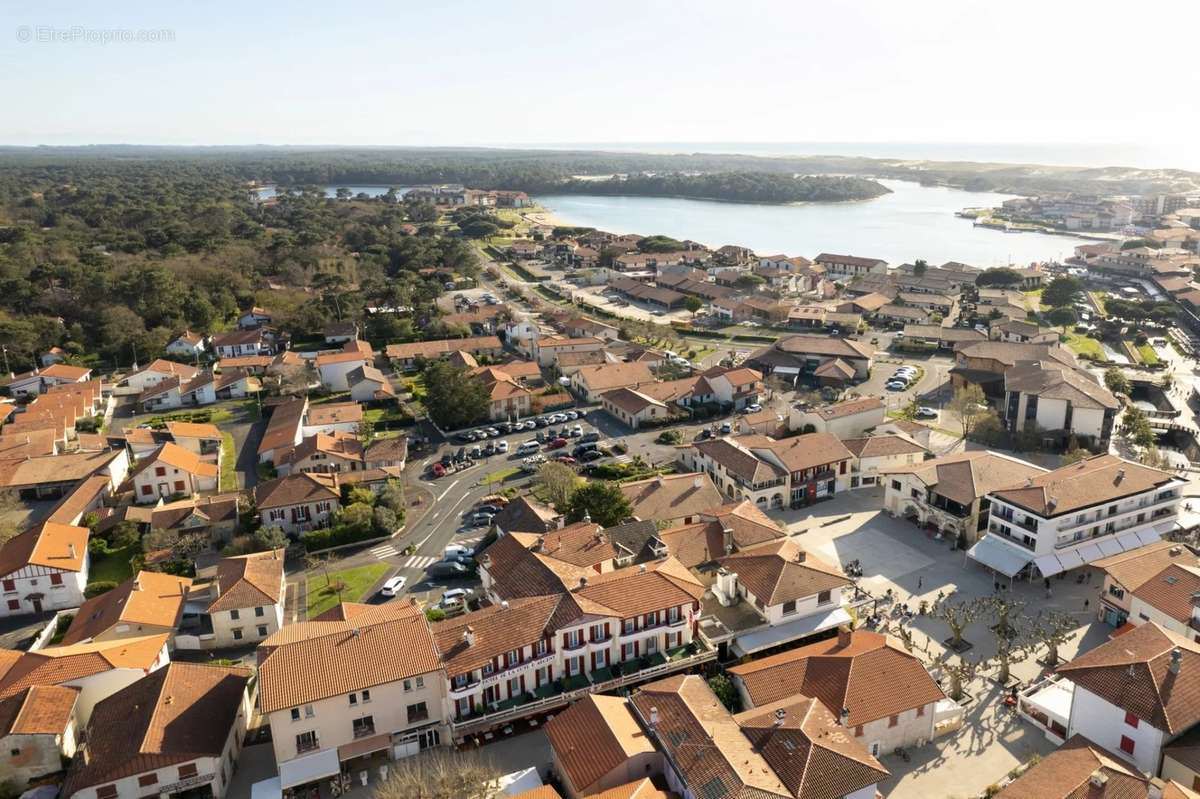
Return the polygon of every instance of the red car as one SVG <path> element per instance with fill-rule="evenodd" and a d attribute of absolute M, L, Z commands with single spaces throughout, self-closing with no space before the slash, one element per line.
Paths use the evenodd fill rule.
<path fill-rule="evenodd" d="M 557 456 L 556 460 L 561 463 L 568 465 L 573 465 L 576 463 L 576 459 L 569 455 L 564 454 Z"/>
<path fill-rule="evenodd" d="M 545 447 L 549 450 L 559 449 L 566 446 L 568 440 L 560 437 L 552 440 Z"/>
<path fill-rule="evenodd" d="M 444 476 L 446 472 L 445 468 L 440 462 L 432 464 L 431 470 L 434 478 L 440 478 Z"/>

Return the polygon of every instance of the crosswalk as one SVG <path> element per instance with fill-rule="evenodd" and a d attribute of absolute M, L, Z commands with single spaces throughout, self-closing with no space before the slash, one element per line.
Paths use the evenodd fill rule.
<path fill-rule="evenodd" d="M 434 556 L 418 556 L 414 555 L 407 558 L 401 564 L 402 568 L 425 569 L 439 560 Z"/>
<path fill-rule="evenodd" d="M 388 542 L 376 546 L 369 549 L 369 552 L 377 559 L 382 560 L 399 554 L 400 550 L 392 543 Z"/>
<path fill-rule="evenodd" d="M 473 537 L 458 540 L 454 542 L 465 547 L 470 547 L 472 548 L 482 540 L 483 536 L 481 534 Z"/>

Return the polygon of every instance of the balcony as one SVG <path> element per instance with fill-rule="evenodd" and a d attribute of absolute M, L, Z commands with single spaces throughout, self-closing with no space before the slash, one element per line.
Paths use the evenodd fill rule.
<path fill-rule="evenodd" d="M 581 650 L 586 644 L 586 639 L 581 637 L 573 644 L 568 641 L 563 643 L 562 650 L 565 652 L 572 652 Z"/>
<path fill-rule="evenodd" d="M 298 755 L 317 750 L 320 748 L 319 742 L 315 737 L 310 740 L 305 740 L 297 739 L 296 750 Z"/>
<path fill-rule="evenodd" d="M 607 692 L 679 671 L 688 670 L 699 664 L 716 660 L 716 651 L 696 642 L 667 651 L 623 662 L 592 672 L 589 676 L 577 675 L 542 686 L 535 691 L 497 705 L 492 711 L 452 722 L 453 736 L 459 741 L 525 717 L 540 714 L 568 704 L 590 693 Z"/>
<path fill-rule="evenodd" d="M 1126 516 L 1132 516 L 1136 519 L 1136 514 L 1151 511 L 1151 518 L 1157 518 L 1153 515 L 1163 510 L 1168 511 L 1161 516 L 1171 515 L 1171 509 L 1179 503 L 1181 497 L 1173 495 L 1156 501 L 1152 501 L 1122 510 L 1115 514 L 1109 515 L 1105 510 L 1099 518 L 1089 518 L 1081 523 L 1077 522 L 1059 529 L 1060 534 L 1090 527 L 1103 525 Z M 1129 529 L 1125 528 L 1118 528 L 1118 532 L 1122 529 Z"/>
<path fill-rule="evenodd" d="M 367 737 L 375 734 L 375 727 L 373 723 L 369 724 L 358 724 L 356 723 L 353 728 L 353 737 L 356 739 Z"/>

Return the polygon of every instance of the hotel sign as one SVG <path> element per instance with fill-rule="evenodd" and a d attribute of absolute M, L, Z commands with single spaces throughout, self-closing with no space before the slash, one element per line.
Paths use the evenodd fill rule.
<path fill-rule="evenodd" d="M 205 775 L 197 775 L 171 784 L 159 786 L 155 786 L 156 792 L 160 794 L 171 794 L 203 785 L 211 782 L 215 779 L 215 774 L 209 774 Z"/>

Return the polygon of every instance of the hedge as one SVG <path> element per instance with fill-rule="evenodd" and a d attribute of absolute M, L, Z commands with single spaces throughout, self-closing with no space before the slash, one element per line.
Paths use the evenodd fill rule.
<path fill-rule="evenodd" d="M 338 526 L 310 531 L 301 535 L 301 541 L 307 551 L 311 552 L 373 539 L 379 538 L 380 534 L 373 529 L 359 530 L 349 527 Z"/>
<path fill-rule="evenodd" d="M 773 343 L 777 341 L 778 337 L 752 335 L 738 334 L 731 337 L 733 341 L 738 341 L 762 343 Z"/>
<path fill-rule="evenodd" d="M 116 588 L 118 583 L 111 581 L 102 580 L 91 583 L 86 586 L 84 592 L 85 598 L 93 598 Z"/>

